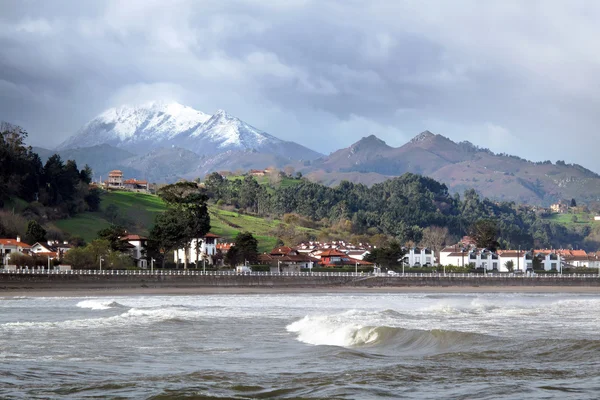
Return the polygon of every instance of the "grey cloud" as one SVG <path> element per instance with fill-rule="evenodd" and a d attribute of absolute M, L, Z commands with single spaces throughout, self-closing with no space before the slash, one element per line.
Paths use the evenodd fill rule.
<path fill-rule="evenodd" d="M 426 128 L 459 140 L 467 139 L 499 151 L 508 151 L 533 159 L 567 159 L 600 170 L 591 147 L 578 144 L 594 139 L 598 98 L 595 88 L 599 82 L 595 20 L 600 7 L 593 3 L 532 2 L 511 1 L 496 3 L 469 1 L 393 2 L 381 0 L 367 3 L 351 1 L 178 1 L 166 3 L 161 1 L 24 1 L 0 2 L 0 118 L 26 126 L 36 144 L 55 145 L 96 114 L 117 102 L 139 101 L 141 97 L 171 97 L 209 113 L 220 107 L 273 134 L 327 152 L 374 133 L 396 146 Z"/>

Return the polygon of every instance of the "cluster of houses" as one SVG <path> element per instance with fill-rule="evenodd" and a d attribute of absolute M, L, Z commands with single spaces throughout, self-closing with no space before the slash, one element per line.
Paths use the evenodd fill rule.
<path fill-rule="evenodd" d="M 49 261 L 54 260 L 62 260 L 64 256 L 73 246 L 66 241 L 56 241 L 50 240 L 46 242 L 37 242 L 32 245 L 23 242 L 18 235 L 15 239 L 5 238 L 0 238 L 0 266 L 4 267 L 11 266 L 11 256 L 17 254 L 36 256 Z M 146 251 L 147 239 L 141 236 L 129 234 L 120 238 L 124 242 L 124 246 L 137 267 L 146 269 L 148 265 L 146 257 Z"/>
<path fill-rule="evenodd" d="M 69 251 L 72 247 L 68 242 L 52 241 L 44 242 L 46 243 L 37 242 L 32 245 L 23 242 L 18 235 L 15 239 L 7 238 L 0 238 L 0 264 L 5 265 L 10 265 L 10 257 L 15 254 L 34 255 L 51 260 L 57 259 L 61 260 L 65 253 Z"/>
<path fill-rule="evenodd" d="M 149 184 L 147 180 L 138 180 L 134 178 L 124 179 L 123 172 L 120 170 L 111 170 L 108 175 L 108 179 L 103 182 L 101 182 L 101 186 L 105 189 L 110 190 L 123 190 L 147 193 L 149 192 Z"/>
<path fill-rule="evenodd" d="M 314 242 L 303 243 L 295 247 L 281 246 L 274 248 L 271 252 L 258 255 L 258 263 L 264 265 L 270 265 L 272 271 L 285 272 L 295 272 L 305 269 L 311 269 L 317 267 L 372 266 L 373 264 L 364 260 L 372 246 L 363 244 L 355 245 L 341 241 L 335 241 L 326 243 Z M 220 236 L 208 232 L 203 238 L 194 239 L 189 247 L 175 250 L 174 255 L 174 261 L 177 265 L 194 263 L 198 261 L 214 266 L 217 262 L 216 254 L 225 255 L 234 244 L 230 243 L 219 243 Z"/>
<path fill-rule="evenodd" d="M 566 268 L 600 268 L 600 252 L 590 253 L 583 250 L 557 249 L 511 250 L 499 250 L 495 252 L 485 249 L 478 248 L 466 237 L 461 243 L 446 247 L 437 253 L 427 248 L 413 247 L 407 250 L 403 258 L 398 262 L 406 267 L 454 266 L 475 268 L 492 272 L 529 271 L 536 269 L 561 271 Z M 354 244 L 343 241 L 322 242 L 310 241 L 293 247 L 283 246 L 276 247 L 270 252 L 259 255 L 258 263 L 270 266 L 272 272 L 294 272 L 313 268 L 354 266 L 355 268 L 374 265 L 364 259 L 375 247 L 365 243 Z M 175 250 L 174 260 L 177 265 L 200 262 L 208 266 L 216 265 L 234 244 L 226 242 L 219 242 L 220 236 L 208 233 L 201 238 L 194 239 L 189 247 Z M 60 259 L 73 247 L 66 242 L 52 241 L 30 245 L 18 238 L 12 239 L 0 239 L 0 262 L 3 266 L 10 265 L 10 257 L 14 254 L 25 254 L 43 257 L 49 260 Z M 146 253 L 147 239 L 141 235 L 129 234 L 120 238 L 124 243 L 129 254 L 139 268 L 149 268 Z"/>

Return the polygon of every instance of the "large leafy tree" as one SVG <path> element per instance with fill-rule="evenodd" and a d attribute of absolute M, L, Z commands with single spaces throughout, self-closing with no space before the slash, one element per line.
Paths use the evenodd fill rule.
<path fill-rule="evenodd" d="M 162 266 L 164 269 L 166 255 L 175 249 L 180 248 L 189 243 L 186 231 L 187 227 L 187 222 L 176 209 L 169 209 L 156 217 L 155 223 L 150 232 L 148 244 L 148 253 L 150 257 L 159 257 L 162 261 Z"/>
<path fill-rule="evenodd" d="M 251 263 L 251 264 L 257 261 L 258 257 L 258 242 L 250 232 L 238 233 L 234 242 L 234 246 L 232 246 L 225 256 L 225 262 L 228 264 L 233 266 L 238 264 L 242 264 L 246 262 Z"/>
<path fill-rule="evenodd" d="M 480 219 L 473 224 L 470 229 L 470 234 L 471 238 L 475 241 L 476 245 L 481 248 L 485 248 L 491 251 L 495 251 L 499 248 L 498 237 L 498 227 L 496 221 L 492 219 Z"/>
<path fill-rule="evenodd" d="M 392 241 L 386 246 L 373 249 L 365 258 L 366 261 L 372 262 L 380 266 L 388 268 L 392 268 L 401 264 L 403 258 L 406 252 L 402 247 L 398 241 Z"/>
<path fill-rule="evenodd" d="M 106 240 L 109 244 L 111 250 L 121 252 L 126 251 L 129 247 L 127 242 L 120 239 L 124 236 L 128 234 L 124 227 L 116 225 L 111 225 L 110 227 L 100 230 L 97 235 L 99 239 Z"/>
<path fill-rule="evenodd" d="M 210 218 L 206 204 L 208 197 L 205 192 L 194 182 L 178 182 L 178 183 L 166 186 L 159 191 L 159 196 L 176 212 L 172 216 L 178 216 L 181 233 L 181 247 L 189 247 L 193 239 L 200 239 L 210 231 Z M 199 262 L 200 240 L 195 240 L 196 252 L 196 264 Z M 187 256 L 184 261 L 187 268 Z M 171 226 L 171 221 L 166 225 Z"/>

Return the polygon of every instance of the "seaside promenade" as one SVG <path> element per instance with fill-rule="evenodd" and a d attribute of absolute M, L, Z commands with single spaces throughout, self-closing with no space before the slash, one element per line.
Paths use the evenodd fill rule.
<path fill-rule="evenodd" d="M 580 287 L 597 288 L 600 292 L 600 276 L 593 274 L 580 275 L 554 274 L 526 275 L 506 274 L 416 273 L 411 273 L 393 275 L 346 272 L 325 272 L 277 273 L 263 272 L 239 273 L 227 271 L 163 270 L 150 271 L 146 270 L 80 270 L 64 271 L 41 269 L 35 270 L 0 271 L 0 293 L 9 293 L 16 290 L 59 290 L 114 289 L 189 288 L 262 288 L 266 289 L 307 288 L 319 289 L 338 288 L 356 289 L 381 288 L 435 288 L 441 290 L 448 288 L 534 288 L 538 287 L 573 288 Z"/>

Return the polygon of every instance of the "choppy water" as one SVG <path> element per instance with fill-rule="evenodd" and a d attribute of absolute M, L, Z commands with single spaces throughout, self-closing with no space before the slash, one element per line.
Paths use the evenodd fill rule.
<path fill-rule="evenodd" d="M 436 294 L 308 295 L 265 295 L 139 296 L 104 298 L 0 298 L 0 398 L 146 398 L 150 399 L 277 398 L 394 398 L 465 399 L 524 398 L 595 399 L 600 397 L 600 296 L 547 294 Z"/>

